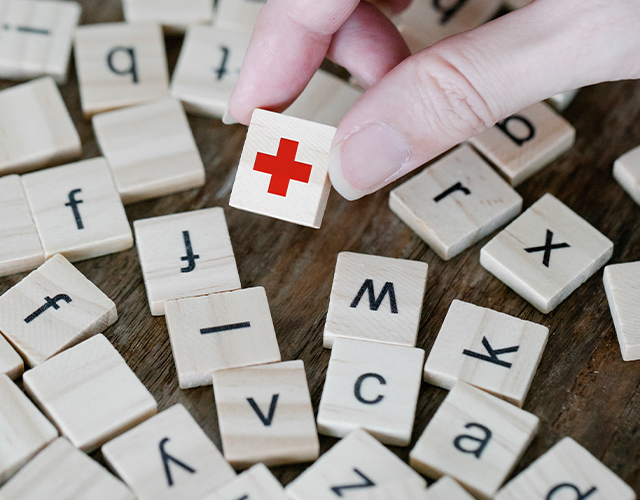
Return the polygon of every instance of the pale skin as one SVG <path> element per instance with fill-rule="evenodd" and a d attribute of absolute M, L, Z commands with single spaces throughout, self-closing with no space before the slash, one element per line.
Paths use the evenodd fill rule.
<path fill-rule="evenodd" d="M 445 151 L 525 107 L 562 92 L 600 82 L 640 78 L 640 0 L 540 0 L 471 31 L 448 38 L 412 56 L 398 31 L 378 7 L 361 0 L 269 0 L 258 18 L 237 86 L 231 98 L 228 113 L 240 123 L 247 124 L 255 107 L 283 112 L 302 91 L 320 65 L 325 56 L 348 69 L 367 90 L 339 124 L 330 157 L 329 173 L 335 189 L 348 200 L 354 200 L 376 191 Z M 384 0 L 377 3 L 384 9 L 399 13 L 411 0 Z"/>

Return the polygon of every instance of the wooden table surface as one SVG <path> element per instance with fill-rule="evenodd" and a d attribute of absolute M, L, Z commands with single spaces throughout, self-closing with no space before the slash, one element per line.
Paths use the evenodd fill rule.
<path fill-rule="evenodd" d="M 266 289 L 283 360 L 304 360 L 314 408 L 317 413 L 330 352 L 322 348 L 322 336 L 337 253 L 348 251 L 424 261 L 430 265 L 417 345 L 429 353 L 452 299 L 460 299 L 549 326 L 551 335 L 524 407 L 541 419 L 540 431 L 515 471 L 520 471 L 564 436 L 572 436 L 640 493 L 640 362 L 623 362 L 602 284 L 602 269 L 549 315 L 543 315 L 480 266 L 478 253 L 489 237 L 449 262 L 443 262 L 387 208 L 389 187 L 358 202 L 347 202 L 332 190 L 320 231 L 229 208 L 228 201 L 246 131 L 243 126 L 225 126 L 218 120 L 190 117 L 190 123 L 206 168 L 207 184 L 202 188 L 125 207 L 130 221 L 219 205 L 225 210 L 243 287 L 262 286 Z M 640 82 L 619 82 L 583 89 L 564 114 L 577 130 L 577 143 L 571 151 L 519 187 L 526 208 L 549 191 L 615 242 L 612 263 L 640 260 L 640 209 L 612 178 L 612 161 L 640 143 Z M 76 264 L 78 268 L 116 302 L 120 319 L 104 332 L 158 401 L 160 410 L 182 402 L 219 448 L 220 442 L 213 391 L 211 386 L 183 391 L 179 388 L 164 317 L 151 317 L 137 254 L 134 248 L 124 252 Z M 68 83 L 60 88 L 83 141 L 83 159 L 100 155 L 90 122 L 82 117 L 73 62 Z M 404 460 L 448 392 L 423 383 L 418 403 L 412 443 L 407 448 L 390 448 Z M 82 24 L 122 21 L 120 0 L 83 0 Z M 286 485 L 308 465 L 274 467 L 274 472 Z M 174 67 L 182 42 L 181 38 L 167 38 L 170 71 Z M 24 274 L 0 278 L 0 294 L 23 278 Z M 337 440 L 321 436 L 321 452 L 327 451 Z M 2 80 L 0 88 L 13 85 Z"/>

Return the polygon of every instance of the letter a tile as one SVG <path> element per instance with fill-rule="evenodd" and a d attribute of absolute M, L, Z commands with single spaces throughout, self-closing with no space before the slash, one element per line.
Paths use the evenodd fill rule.
<path fill-rule="evenodd" d="M 633 262 L 606 266 L 604 273 L 604 285 L 613 320 L 616 330 L 622 354 L 624 361 L 640 360 L 640 262 Z"/>
<path fill-rule="evenodd" d="M 613 243 L 582 218 L 553 196 L 546 194 L 482 248 L 480 256 L 481 265 L 543 313 L 549 313 L 596 272 L 612 257 Z"/>
<path fill-rule="evenodd" d="M 252 116 L 230 200 L 230 206 L 256 213 L 315 228 L 320 227 L 330 189 L 328 173 L 328 156 L 336 128 L 260 109 L 256 109 Z"/>
<path fill-rule="evenodd" d="M 625 191 L 631 196 L 634 201 L 640 205 L 640 146 L 623 155 L 615 161 L 613 172 L 614 177 Z"/>
<path fill-rule="evenodd" d="M 415 347 L 427 277 L 428 265 L 422 262 L 346 252 L 342 252 L 338 256 L 324 332 L 324 346 L 330 349 L 336 338 L 341 337 Z"/>
<path fill-rule="evenodd" d="M 288 500 L 283 488 L 278 481 L 264 464 L 259 463 L 244 472 L 235 479 L 212 494 L 205 496 L 200 500 Z"/>

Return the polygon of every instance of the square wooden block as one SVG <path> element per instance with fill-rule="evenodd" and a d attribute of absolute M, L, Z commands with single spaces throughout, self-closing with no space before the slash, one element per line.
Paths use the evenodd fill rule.
<path fill-rule="evenodd" d="M 11 379 L 17 379 L 24 373 L 24 364 L 22 359 L 8 341 L 4 338 L 0 331 L 0 374 L 6 375 Z"/>
<path fill-rule="evenodd" d="M 605 264 L 612 257 L 613 243 L 587 222 L 552 195 L 546 194 L 482 248 L 480 255 L 481 265 L 528 301 L 543 313 L 548 313 L 552 310 Z"/>
<path fill-rule="evenodd" d="M 390 192 L 389 207 L 397 215 L 444 260 L 449 260 L 508 222 L 520 213 L 522 206 L 522 197 L 512 188 L 468 145 L 463 145 Z"/>
<path fill-rule="evenodd" d="M 505 119 L 493 127 L 470 139 L 469 142 L 484 156 L 497 167 L 498 171 L 515 187 L 536 173 L 571 148 L 575 141 L 575 130 L 571 124 L 545 103 L 537 103 Z"/>
<path fill-rule="evenodd" d="M 453 388 L 429 423 L 410 454 L 411 467 L 428 476 L 436 479 L 446 474 L 457 480 L 478 498 L 488 499 L 493 497 L 518 461 L 533 438 L 539 423 L 539 418 L 464 382 L 458 382 Z"/>
<path fill-rule="evenodd" d="M 518 406 L 522 407 L 547 342 L 549 331 L 547 327 L 462 301 L 453 300 L 440 331 L 428 357 L 424 370 L 424 381 L 449 390 L 460 380 L 485 390 Z"/>
<path fill-rule="evenodd" d="M 35 406 L 6 375 L 0 373 L 0 485 L 6 481 L 43 448 L 58 436 L 58 431 Z M 0 494 L 0 498 L 5 498 Z"/>
<path fill-rule="evenodd" d="M 636 494 L 629 486 L 599 461 L 588 451 L 568 436 L 558 443 L 512 480 L 495 496 L 495 500 L 559 500 L 563 498 L 574 499 L 595 499 L 636 500 Z"/>
<path fill-rule="evenodd" d="M 448 476 L 443 476 L 435 483 L 429 487 L 427 500 L 474 500 L 472 496 L 461 486 L 453 479 Z"/>
<path fill-rule="evenodd" d="M 629 361 L 640 359 L 640 262 L 633 262 L 606 266 L 604 273 L 604 284 L 605 290 L 619 342 L 623 359 Z"/>
<path fill-rule="evenodd" d="M 250 34 L 241 32 L 232 32 L 209 26 L 190 26 L 187 31 L 171 83 L 171 96 L 182 101 L 187 112 L 222 119 L 232 92 L 235 87 L 243 60 L 250 40 Z"/>
<path fill-rule="evenodd" d="M 328 174 L 328 156 L 336 128 L 260 109 L 256 109 L 252 116 L 230 199 L 229 206 L 315 228 L 320 228 L 331 186 Z"/>
<path fill-rule="evenodd" d="M 259 462 L 269 465 L 276 465 L 312 461 L 318 458 L 319 444 L 303 361 L 297 360 L 288 362 L 227 370 L 214 371 L 213 384 L 224 457 L 236 468 L 245 468 Z"/>
<path fill-rule="evenodd" d="M 324 332 L 324 347 L 331 348 L 336 338 L 341 337 L 414 347 L 416 342 L 424 294 L 426 287 L 428 264 L 421 262 L 347 252 L 341 252 L 338 256 Z"/>
<path fill-rule="evenodd" d="M 621 186 L 632 198 L 636 203 L 640 204 L 640 146 L 623 155 L 614 162 L 613 176 Z"/>
<path fill-rule="evenodd" d="M 28 79 L 45 75 L 53 76 L 59 84 L 67 81 L 67 72 L 73 37 L 80 17 L 81 7 L 77 2 L 37 0 L 3 0 L 0 4 L 0 25 L 3 29 L 0 33 L 0 79 Z"/>
<path fill-rule="evenodd" d="M 75 60 L 78 76 L 82 108 L 86 118 L 98 113 L 168 97 L 168 70 L 162 30 L 159 25 L 151 23 L 128 24 L 124 23 L 108 23 L 82 26 L 77 29 L 75 41 Z"/>
<path fill-rule="evenodd" d="M 73 262 L 97 257 L 126 250 L 133 246 L 133 238 L 128 219 L 116 188 L 109 167 L 104 159 L 100 157 L 24 175 L 21 180 L 46 258 L 60 253 Z"/>
<path fill-rule="evenodd" d="M 0 297 L 0 330 L 21 354 L 29 366 L 38 365 L 58 353 L 95 334 L 103 331 L 117 320 L 116 306 L 106 295 L 62 256 L 56 255 Z"/>
<path fill-rule="evenodd" d="M 218 450 L 183 405 L 177 404 L 150 419 L 106 444 L 102 448 L 103 455 L 111 468 L 122 478 L 139 500 L 199 500 L 207 493 L 234 479 L 235 473 Z"/>
<path fill-rule="evenodd" d="M 352 432 L 336 444 L 311 466 L 285 488 L 287 495 L 293 500 L 334 500 L 347 494 L 351 496 L 356 492 L 360 492 L 364 495 L 372 495 L 386 484 L 398 481 L 415 481 L 421 477 L 399 458 L 364 430 L 359 429 Z"/>
<path fill-rule="evenodd" d="M 0 178 L 0 223 L 0 276 L 4 276 L 33 269 L 44 263 L 44 252 L 32 218 L 28 203 L 18 175 L 11 175 Z"/>
<path fill-rule="evenodd" d="M 384 443 L 390 445 L 407 446 L 411 439 L 425 353 L 422 349 L 341 338 L 337 338 L 334 343 L 328 368 L 317 419 L 319 433 L 341 438 L 356 428 L 362 428 Z"/>
<path fill-rule="evenodd" d="M 199 24 L 211 24 L 213 18 L 214 0 L 181 0 L 177 2 L 173 0 L 123 0 L 123 7 L 125 19 L 130 24 L 150 22 L 161 24 L 167 33 L 184 33 L 188 26 Z"/>
<path fill-rule="evenodd" d="M 116 186 L 123 203 L 127 204 L 158 197 L 202 186 L 205 181 L 204 167 L 182 105 L 178 101 L 167 99 L 162 101 L 96 115 L 92 120 L 95 134 L 100 148 L 112 171 Z"/>
<path fill-rule="evenodd" d="M 137 247 L 152 315 L 164 315 L 165 301 L 239 289 L 241 286 L 223 208 L 212 208 L 134 221 L 134 228 Z"/>
<path fill-rule="evenodd" d="M 417 475 L 414 477 L 408 477 L 379 485 L 374 488 L 358 488 L 350 490 L 344 490 L 343 495 L 350 500 L 431 500 L 425 481 L 421 476 Z"/>
<path fill-rule="evenodd" d="M 54 80 L 49 76 L 0 91 L 0 175 L 15 173 L 22 173 L 62 163 L 79 157 L 82 153 L 80 139 Z"/>
<path fill-rule="evenodd" d="M 135 500 L 134 496 L 121 481 L 116 478 L 100 465 L 85 454 L 74 447 L 64 438 L 58 438 L 40 453 L 0 490 L 0 498 L 10 500 Z"/>
<path fill-rule="evenodd" d="M 73 445 L 88 453 L 92 452 L 108 441 L 156 414 L 157 405 L 153 397 L 127 365 L 123 358 L 101 333 L 54 357 L 41 365 L 26 372 L 23 377 L 25 388 L 28 393 Z"/>
<path fill-rule="evenodd" d="M 217 0 L 217 9 L 215 23 L 216 27 L 228 31 L 251 33 L 255 24 L 257 18 L 260 11 L 267 0 Z"/>
<path fill-rule="evenodd" d="M 278 481 L 264 464 L 259 463 L 244 472 L 235 479 L 213 493 L 202 498 L 201 500 L 288 500 L 283 488 Z"/>

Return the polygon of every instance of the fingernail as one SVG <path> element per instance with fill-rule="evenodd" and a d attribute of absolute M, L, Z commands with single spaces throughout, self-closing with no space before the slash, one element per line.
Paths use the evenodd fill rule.
<path fill-rule="evenodd" d="M 229 104 L 227 104 L 227 106 L 223 115 L 222 120 L 223 124 L 227 125 L 231 125 L 239 123 L 238 122 L 229 112 Z"/>
<path fill-rule="evenodd" d="M 408 146 L 401 136 L 388 124 L 381 122 L 374 122 L 360 128 L 333 147 L 329 156 L 329 172 L 332 184 L 339 194 L 348 200 L 356 200 L 379 189 L 402 175 L 405 166 L 411 157 L 411 152 Z"/>

